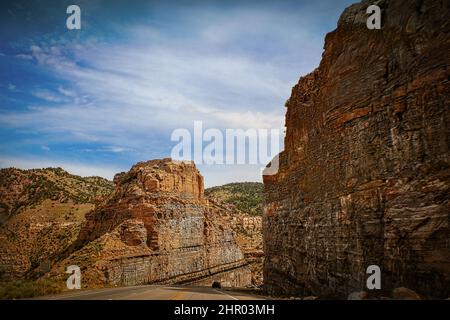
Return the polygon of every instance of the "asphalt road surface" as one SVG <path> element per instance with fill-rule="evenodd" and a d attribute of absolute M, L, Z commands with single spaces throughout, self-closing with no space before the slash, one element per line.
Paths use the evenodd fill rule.
<path fill-rule="evenodd" d="M 51 296 L 41 297 L 37 299 L 54 300 L 263 300 L 265 297 L 245 292 L 219 289 L 215 289 L 208 287 L 182 286 L 167 286 L 145 285 L 143 286 L 123 287 L 73 291 Z"/>

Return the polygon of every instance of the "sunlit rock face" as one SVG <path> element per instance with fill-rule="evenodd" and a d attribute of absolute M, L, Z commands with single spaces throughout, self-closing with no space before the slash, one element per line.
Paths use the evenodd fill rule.
<path fill-rule="evenodd" d="M 77 245 L 80 249 L 67 258 L 64 264 L 90 262 L 86 266 L 87 279 L 100 279 L 104 283 L 127 285 L 147 283 L 180 283 L 197 282 L 205 284 L 217 279 L 224 281 L 223 285 L 234 286 L 244 286 L 251 283 L 251 274 L 243 255 L 234 238 L 233 232 L 221 219 L 216 208 L 212 208 L 203 195 L 203 178 L 193 163 L 177 162 L 170 159 L 164 159 L 138 163 L 128 172 L 115 175 L 116 188 L 115 193 L 107 204 L 96 209 L 86 216 L 86 221 L 80 232 Z"/>
<path fill-rule="evenodd" d="M 366 26 L 366 8 L 374 1 L 366 1 L 348 7 L 340 18 L 337 29 L 327 35 L 322 60 L 318 68 L 300 79 L 287 103 L 285 150 L 279 155 L 280 167 L 277 175 L 265 176 L 265 209 L 263 225 L 265 253 L 264 280 L 267 291 L 276 294 L 345 296 L 354 291 L 366 290 L 366 268 L 370 265 L 380 265 L 383 291 L 398 287 L 407 287 L 427 296 L 448 297 L 450 293 L 450 155 L 449 150 L 450 128 L 450 11 L 449 1 L 418 1 L 386 0 L 377 2 L 382 10 L 382 30 L 369 30 Z"/>

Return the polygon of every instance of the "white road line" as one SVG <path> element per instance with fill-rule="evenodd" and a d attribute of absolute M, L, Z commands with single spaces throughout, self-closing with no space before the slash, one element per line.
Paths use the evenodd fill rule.
<path fill-rule="evenodd" d="M 102 293 L 105 291 L 90 291 L 86 292 L 82 292 L 77 294 L 63 294 L 52 297 L 47 300 L 58 300 L 70 298 L 75 298 L 79 297 L 92 295 L 95 294 Z M 46 296 L 42 297 L 45 298 L 45 297 Z"/>
<path fill-rule="evenodd" d="M 130 287 L 123 287 L 113 288 L 93 289 L 82 292 L 71 294 L 65 294 L 65 293 L 51 297 L 47 300 L 55 300 L 68 299 L 81 297 L 85 297 L 98 294 L 112 294 L 114 295 L 126 293 L 126 291 L 130 291 L 134 289 L 141 289 L 141 290 L 145 288 L 144 286 L 134 286 Z M 99 298 L 100 301 L 103 298 Z"/>
<path fill-rule="evenodd" d="M 234 297 L 227 293 L 220 291 L 216 289 L 213 290 L 220 293 L 221 293 L 235 300 L 239 300 L 238 298 Z"/>

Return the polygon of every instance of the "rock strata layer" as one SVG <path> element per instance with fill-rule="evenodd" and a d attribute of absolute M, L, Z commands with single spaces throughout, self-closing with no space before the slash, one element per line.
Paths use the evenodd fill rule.
<path fill-rule="evenodd" d="M 366 268 L 370 265 L 380 265 L 383 291 L 405 286 L 423 295 L 435 297 L 448 297 L 450 293 L 450 171 L 450 2 L 429 0 L 417 1 L 385 0 L 376 2 L 382 9 L 382 30 L 369 30 L 366 26 L 366 9 L 374 1 L 365 1 L 348 7 L 340 18 L 337 29 L 327 35 L 321 63 L 316 70 L 300 79 L 287 103 L 285 149 L 279 156 L 280 167 L 276 175 L 264 176 L 265 192 L 265 210 L 263 224 L 265 260 L 264 273 L 265 286 L 269 293 L 291 295 L 347 296 L 351 292 L 366 290 Z"/>
<path fill-rule="evenodd" d="M 117 174 L 114 179 L 116 190 L 109 202 L 86 215 L 86 220 L 79 234 L 77 245 L 78 249 L 55 268 L 57 269 L 72 263 L 82 267 L 85 282 L 91 283 L 122 285 L 133 285 L 147 283 L 163 283 L 167 284 L 199 282 L 212 284 L 212 279 L 223 279 L 226 286 L 244 286 L 251 283 L 251 273 L 243 254 L 236 243 L 232 230 L 225 225 L 216 211 L 203 196 L 203 179 L 193 163 L 177 162 L 167 159 L 137 163 L 129 172 Z"/>

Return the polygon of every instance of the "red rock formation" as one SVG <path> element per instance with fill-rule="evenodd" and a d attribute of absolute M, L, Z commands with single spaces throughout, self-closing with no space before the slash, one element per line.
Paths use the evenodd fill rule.
<path fill-rule="evenodd" d="M 79 239 L 81 243 L 95 239 L 104 234 L 111 231 L 125 220 L 135 218 L 143 221 L 148 231 L 147 245 L 155 249 L 161 248 L 165 250 L 168 243 L 159 238 L 156 220 L 173 218 L 173 212 L 188 205 L 201 208 L 205 201 L 203 197 L 203 178 L 193 164 L 181 162 L 177 163 L 167 159 L 137 163 L 128 173 L 120 173 L 115 176 L 116 190 L 114 195 L 107 205 L 93 212 L 86 216 L 87 223 L 80 233 Z M 199 212 L 199 216 L 203 217 L 203 213 Z"/>
<path fill-rule="evenodd" d="M 381 266 L 383 290 L 406 286 L 428 296 L 447 297 L 450 292 L 450 154 L 449 149 L 450 127 L 450 5 L 448 0 L 438 1 L 431 0 L 415 1 L 386 0 L 377 2 L 382 10 L 382 30 L 366 29 L 366 8 L 374 1 L 366 1 L 348 7 L 339 20 L 338 28 L 327 35 L 321 64 L 315 71 L 300 79 L 287 103 L 285 150 L 280 155 L 280 169 L 276 175 L 264 177 L 266 201 L 264 219 L 265 259 L 264 276 L 266 287 L 270 293 L 295 295 L 302 294 L 345 296 L 350 292 L 366 289 L 366 268 L 373 264 Z"/>
<path fill-rule="evenodd" d="M 231 229 L 222 222 L 215 208 L 209 207 L 208 202 L 203 196 L 203 179 L 193 163 L 177 162 L 167 159 L 139 163 L 133 166 L 129 172 L 115 175 L 116 193 L 106 205 L 97 209 L 86 216 L 86 221 L 79 235 L 78 245 L 80 249 L 58 265 L 57 269 L 70 264 L 76 264 L 82 267 L 86 285 L 89 281 L 114 284 L 129 285 L 147 283 L 180 283 L 200 281 L 206 283 L 215 279 L 224 281 L 223 285 L 234 286 L 244 286 L 251 283 L 251 275 L 243 254 L 236 243 Z"/>
<path fill-rule="evenodd" d="M 234 206 L 226 204 L 218 199 L 210 198 L 208 200 L 210 209 L 218 216 L 223 223 L 234 231 L 236 242 L 243 253 L 246 260 L 249 264 L 252 274 L 252 284 L 259 286 L 263 284 L 263 278 L 262 269 L 264 257 L 262 238 L 262 216 L 252 216 L 240 211 Z"/>

